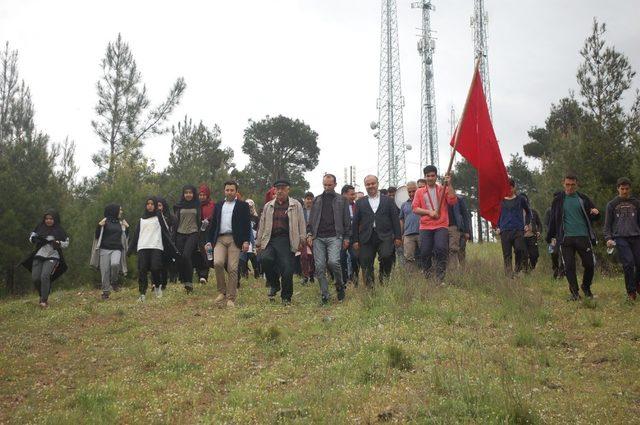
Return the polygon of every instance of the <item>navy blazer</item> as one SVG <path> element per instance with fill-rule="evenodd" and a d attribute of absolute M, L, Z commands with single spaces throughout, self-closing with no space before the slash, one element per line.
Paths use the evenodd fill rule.
<path fill-rule="evenodd" d="M 243 243 L 248 242 L 251 231 L 250 209 L 248 204 L 244 201 L 240 200 L 236 200 L 232 215 L 232 234 L 234 243 L 238 248 L 242 248 Z M 208 238 L 208 242 L 215 246 L 220 232 L 221 213 L 225 200 L 221 200 L 215 204 L 213 215 Z"/>
<path fill-rule="evenodd" d="M 385 195 L 380 194 L 380 203 L 375 215 L 369 203 L 369 197 L 366 196 L 356 201 L 356 212 L 353 218 L 353 243 L 366 243 L 370 240 L 373 230 L 373 225 L 375 221 L 375 229 L 378 236 L 381 240 L 386 240 L 401 239 L 400 224 L 398 210 L 393 199 Z"/>

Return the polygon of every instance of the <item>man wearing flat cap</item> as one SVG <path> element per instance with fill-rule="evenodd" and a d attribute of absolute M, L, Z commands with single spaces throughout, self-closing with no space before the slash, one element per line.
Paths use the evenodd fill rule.
<path fill-rule="evenodd" d="M 279 272 L 282 286 L 281 296 L 283 304 L 290 305 L 293 290 L 294 256 L 297 251 L 304 249 L 305 244 L 306 228 L 302 205 L 296 200 L 289 197 L 290 183 L 284 179 L 280 179 L 274 182 L 275 198 L 265 204 L 260 220 L 258 234 L 256 240 L 256 246 L 262 268 L 265 273 L 269 287 L 269 297 L 272 301 L 280 289 L 277 279 Z"/>

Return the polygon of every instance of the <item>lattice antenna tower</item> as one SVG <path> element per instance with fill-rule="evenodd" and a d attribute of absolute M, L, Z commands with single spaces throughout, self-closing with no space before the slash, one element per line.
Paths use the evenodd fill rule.
<path fill-rule="evenodd" d="M 420 55 L 422 67 L 421 80 L 421 129 L 420 152 L 420 171 L 426 165 L 434 165 L 439 168 L 439 156 L 436 111 L 434 82 L 433 59 L 435 47 L 435 40 L 432 36 L 430 12 L 435 11 L 435 7 L 430 0 L 420 0 L 411 4 L 411 8 L 417 8 L 422 10 L 422 23 L 421 34 L 418 44 L 418 51 Z"/>
<path fill-rule="evenodd" d="M 379 96 L 377 100 L 377 106 L 379 114 L 377 122 L 371 124 L 372 129 L 378 129 L 377 135 L 378 143 L 378 175 L 381 187 L 390 186 L 398 186 L 405 183 L 406 175 L 405 146 L 403 128 L 403 111 L 404 101 L 401 90 L 397 13 L 396 0 L 382 0 L 380 64 Z"/>
<path fill-rule="evenodd" d="M 490 84 L 488 60 L 487 26 L 488 24 L 488 15 L 485 9 L 484 0 L 474 0 L 474 15 L 471 19 L 471 26 L 473 30 L 474 44 L 474 59 L 480 59 L 479 68 L 483 83 L 483 87 L 489 110 L 491 116 L 492 110 Z"/>

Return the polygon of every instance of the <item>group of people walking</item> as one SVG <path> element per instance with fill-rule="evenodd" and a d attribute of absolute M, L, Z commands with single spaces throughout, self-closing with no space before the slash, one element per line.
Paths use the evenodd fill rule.
<path fill-rule="evenodd" d="M 317 196 L 308 191 L 301 202 L 290 196 L 290 183 L 284 179 L 277 180 L 268 192 L 260 214 L 253 201 L 240 199 L 237 181 L 224 182 L 224 199 L 214 204 L 208 186 L 184 186 L 178 203 L 171 209 L 163 197 L 147 197 L 141 216 L 131 232 L 120 205 L 109 203 L 96 227 L 90 263 L 101 271 L 102 299 L 109 299 L 111 291 L 119 291 L 119 274 L 127 272 L 126 255 L 137 254 L 140 301 L 145 301 L 150 274 L 154 292 L 159 298 L 170 280 L 178 278 L 188 293 L 192 292 L 194 269 L 202 285 L 207 283 L 210 266 L 214 268 L 218 294 L 214 302 L 221 307 L 233 308 L 237 300 L 240 277 L 247 276 L 251 261 L 255 277 L 265 275 L 270 301 L 279 293 L 283 304 L 290 305 L 293 293 L 293 275 L 299 273 L 305 283 L 318 281 L 321 302 L 326 305 L 332 297 L 329 281 L 333 282 L 338 302 L 344 300 L 348 283 L 359 284 L 361 271 L 365 286 L 374 286 L 374 264 L 377 257 L 379 265 L 378 282 L 387 280 L 396 262 L 418 271 L 444 285 L 447 268 L 463 266 L 467 244 L 472 238 L 471 214 L 463 196 L 456 194 L 449 174 L 439 185 L 436 166 L 426 166 L 423 178 L 406 184 L 409 199 L 396 206 L 396 188 L 380 189 L 377 176 L 367 175 L 364 180 L 366 195 L 348 184 L 336 193 L 337 177 L 328 173 L 323 178 L 323 193 Z M 595 264 L 593 250 L 596 240 L 593 223 L 601 214 L 588 197 L 577 191 L 577 177 L 569 173 L 564 179 L 564 190 L 555 194 L 551 206 L 545 215 L 546 237 L 554 262 L 554 277 L 567 276 L 572 301 L 580 298 L 579 289 L 590 298 Z M 515 182 L 510 180 L 511 193 L 502 201 L 500 217 L 495 230 L 501 242 L 506 273 L 511 277 L 535 268 L 538 258 L 538 244 L 543 228 L 539 215 L 530 206 L 526 195 L 518 193 Z M 630 180 L 623 178 L 618 181 L 618 196 L 607 205 L 604 235 L 608 248 L 617 248 L 623 266 L 628 298 L 635 300 L 640 280 L 640 202 L 631 196 Z M 69 240 L 56 213 L 48 210 L 29 237 L 36 249 L 23 264 L 31 271 L 33 281 L 40 294 L 40 305 L 46 308 L 52 281 L 66 270 L 62 249 L 68 246 Z M 575 254 L 580 257 L 584 270 L 582 285 L 578 287 Z"/>

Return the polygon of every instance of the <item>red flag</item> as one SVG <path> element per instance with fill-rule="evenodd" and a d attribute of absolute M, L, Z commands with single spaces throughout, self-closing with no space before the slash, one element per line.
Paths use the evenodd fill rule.
<path fill-rule="evenodd" d="M 498 221 L 500 213 L 500 204 L 503 198 L 509 194 L 510 190 L 507 173 L 491 121 L 483 88 L 481 76 L 477 65 L 461 120 L 450 143 L 478 172 L 479 186 L 478 190 L 480 215 L 489 221 L 495 226 Z"/>

